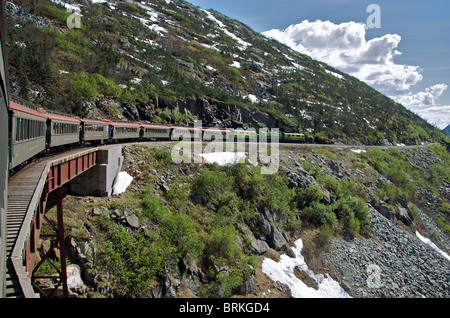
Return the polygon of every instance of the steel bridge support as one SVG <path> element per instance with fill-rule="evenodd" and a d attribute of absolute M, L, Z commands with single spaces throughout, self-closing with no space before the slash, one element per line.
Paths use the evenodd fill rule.
<path fill-rule="evenodd" d="M 44 297 L 51 297 L 60 296 L 55 293 L 62 285 L 62 297 L 69 297 L 67 282 L 66 259 L 67 254 L 66 250 L 65 241 L 63 209 L 62 198 L 63 200 L 62 187 L 75 178 L 93 167 L 97 165 L 97 151 L 93 151 L 49 163 L 48 173 L 44 173 L 41 177 L 43 185 L 34 214 L 34 219 L 31 223 L 30 235 L 28 241 L 25 245 L 23 261 L 23 265 L 30 278 L 32 287 L 36 290 Z M 48 218 L 46 214 L 47 207 L 50 197 L 56 205 L 57 211 L 56 223 Z M 53 269 L 57 275 L 41 275 L 38 271 L 45 262 Z M 38 247 L 38 242 L 40 237 L 46 238 L 47 236 L 51 241 L 51 247 L 47 250 Z M 56 247 L 59 249 L 59 267 L 53 263 L 50 257 Z M 51 279 L 54 283 L 53 289 L 42 284 L 42 279 Z M 41 233 L 44 220 L 48 226 L 50 233 Z M 39 253 L 40 260 L 36 265 L 35 263 Z"/>
<path fill-rule="evenodd" d="M 8 281 L 12 282 L 8 289 L 10 297 L 18 297 L 33 298 L 38 297 L 37 292 L 44 297 L 69 297 L 69 292 L 67 284 L 66 261 L 67 255 L 65 241 L 63 207 L 63 186 L 73 182 L 76 178 L 83 177 L 75 183 L 81 186 L 90 185 L 91 191 L 106 195 L 110 194 L 113 182 L 121 167 L 123 161 L 121 146 L 110 146 L 69 152 L 31 166 L 24 172 L 15 176 L 8 184 L 8 215 L 11 221 L 8 228 L 8 241 L 12 243 L 7 256 L 7 265 L 12 269 L 8 271 Z M 48 237 L 51 242 L 50 248 L 44 250 L 39 244 L 39 237 Z M 49 265 L 54 271 L 56 275 L 45 275 L 41 269 L 44 263 Z M 51 218 L 46 214 L 50 205 L 56 205 L 57 211 L 56 216 Z M 58 266 L 52 260 L 55 247 L 59 249 L 59 261 Z M 43 286 L 43 279 L 53 282 L 53 286 Z M 44 223 L 46 228 L 42 232 Z"/>
<path fill-rule="evenodd" d="M 48 237 L 53 238 L 50 246 L 46 252 L 41 248 L 37 248 L 41 259 L 36 265 L 33 270 L 31 278 L 31 282 L 34 288 L 38 290 L 40 294 L 46 297 L 53 297 L 60 286 L 62 285 L 64 299 L 69 297 L 67 282 L 66 259 L 67 253 L 65 243 L 63 212 L 62 195 L 62 188 L 60 187 L 53 192 L 55 195 L 57 210 L 57 223 L 55 226 L 54 222 L 47 218 L 44 213 L 44 218 L 54 233 L 52 234 L 41 234 L 42 237 Z M 57 275 L 37 275 L 38 270 L 46 261 L 56 271 Z M 54 250 L 54 248 L 59 248 L 60 253 L 59 257 L 60 261 L 60 268 L 57 267 L 51 260 L 50 256 Z M 44 287 L 40 282 L 40 279 L 53 279 L 55 283 L 53 288 Z"/>

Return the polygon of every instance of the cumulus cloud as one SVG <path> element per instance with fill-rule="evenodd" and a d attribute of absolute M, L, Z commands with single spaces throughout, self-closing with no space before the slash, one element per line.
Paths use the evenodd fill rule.
<path fill-rule="evenodd" d="M 443 129 L 450 124 L 450 105 L 442 106 L 436 105 L 436 101 L 446 90 L 448 86 L 445 84 L 437 84 L 424 90 L 426 91 L 398 97 L 397 101 L 410 109 L 424 118 L 430 123 L 435 125 L 440 128 Z"/>
<path fill-rule="evenodd" d="M 447 88 L 447 84 L 438 84 L 428 88 L 426 88 L 424 92 L 420 92 L 416 94 L 412 94 L 401 96 L 397 99 L 398 102 L 406 106 L 415 106 L 413 107 L 422 106 L 428 106 L 435 105 L 435 100 L 439 98 Z"/>
<path fill-rule="evenodd" d="M 281 42 L 300 52 L 331 65 L 360 79 L 379 90 L 390 96 L 403 95 L 409 93 L 411 87 L 423 79 L 418 66 L 401 65 L 394 63 L 394 56 L 402 54 L 397 49 L 402 37 L 396 34 L 389 34 L 366 41 L 366 25 L 362 23 L 348 22 L 337 24 L 327 21 L 317 20 L 313 22 L 305 20 L 300 23 L 290 26 L 284 30 L 275 29 L 263 32 L 265 36 L 276 39 Z"/>
<path fill-rule="evenodd" d="M 262 33 L 267 37 L 273 38 L 289 46 L 293 49 L 310 56 L 315 59 L 326 63 L 358 78 L 381 92 L 406 106 L 416 107 L 421 106 L 434 106 L 436 100 L 448 87 L 444 84 L 437 84 L 417 94 L 411 94 L 411 88 L 423 79 L 420 67 L 416 66 L 398 64 L 394 62 L 394 57 L 403 54 L 397 50 L 402 36 L 395 34 L 388 34 L 366 41 L 366 25 L 362 23 L 348 22 L 337 24 L 327 21 L 317 20 L 313 22 L 305 20 L 283 30 L 273 29 Z"/>

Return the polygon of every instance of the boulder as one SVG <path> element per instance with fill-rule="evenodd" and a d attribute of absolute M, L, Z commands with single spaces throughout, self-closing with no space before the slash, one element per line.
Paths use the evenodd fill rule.
<path fill-rule="evenodd" d="M 269 245 L 265 242 L 261 240 L 257 239 L 256 239 L 251 242 L 252 251 L 253 253 L 261 255 L 265 253 L 270 249 Z"/>
<path fill-rule="evenodd" d="M 260 230 L 265 236 L 270 236 L 272 227 L 270 222 L 263 214 L 259 214 L 258 218 L 259 222 Z"/>
<path fill-rule="evenodd" d="M 79 295 L 84 295 L 86 291 L 86 287 L 84 283 L 81 278 L 81 270 L 79 266 L 75 264 L 72 264 L 67 266 L 66 270 L 67 274 L 67 281 L 68 289 L 72 292 L 73 292 Z"/>
<path fill-rule="evenodd" d="M 250 276 L 249 278 L 244 280 L 242 284 L 238 287 L 236 288 L 235 293 L 241 295 L 248 295 L 252 293 L 256 290 L 257 284 L 256 278 L 254 276 Z"/>
<path fill-rule="evenodd" d="M 277 227 L 273 226 L 272 229 L 271 241 L 270 242 L 276 250 L 278 250 L 282 249 L 285 244 L 287 243 L 284 237 L 281 232 Z"/>
<path fill-rule="evenodd" d="M 135 229 L 139 228 L 139 221 L 136 215 L 129 215 L 125 217 L 126 224 L 133 229 Z"/>
<path fill-rule="evenodd" d="M 405 208 L 399 205 L 398 206 L 398 211 L 399 209 L 398 215 L 398 219 L 408 226 L 412 226 L 414 222 L 413 221 L 408 212 Z"/>
<path fill-rule="evenodd" d="M 389 208 L 387 206 L 381 205 L 376 207 L 376 210 L 386 218 L 391 221 L 394 222 L 396 221 L 395 213 Z"/>

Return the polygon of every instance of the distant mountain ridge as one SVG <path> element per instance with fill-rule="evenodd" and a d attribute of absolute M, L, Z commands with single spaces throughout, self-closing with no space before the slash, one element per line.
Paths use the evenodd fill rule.
<path fill-rule="evenodd" d="M 446 133 L 446 134 L 450 136 L 450 125 L 447 126 L 447 127 L 442 130 Z"/>
<path fill-rule="evenodd" d="M 11 86 L 14 93 L 46 107 L 59 109 L 90 117 L 110 117 L 122 119 L 191 124 L 195 118 L 204 120 L 207 124 L 224 127 L 275 127 L 289 131 L 301 131 L 321 142 L 346 142 L 378 145 L 402 143 L 411 144 L 444 138 L 442 132 L 405 108 L 357 79 L 289 48 L 252 30 L 249 26 L 214 11 L 202 9 L 182 0 L 116 1 L 75 1 L 13 0 L 7 4 L 9 15 Z M 67 20 L 72 12 L 66 11 L 76 5 L 81 7 L 81 28 L 68 29 Z"/>

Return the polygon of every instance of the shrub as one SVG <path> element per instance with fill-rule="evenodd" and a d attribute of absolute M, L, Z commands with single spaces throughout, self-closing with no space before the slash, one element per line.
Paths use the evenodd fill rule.
<path fill-rule="evenodd" d="M 173 164 L 171 154 L 167 149 L 159 148 L 157 149 L 152 149 L 150 152 L 151 157 L 153 157 L 157 162 L 157 166 L 160 166 L 166 168 L 172 164 Z"/>
<path fill-rule="evenodd" d="M 96 248 L 95 262 L 97 267 L 110 274 L 112 280 L 118 283 L 112 285 L 116 287 L 112 291 L 119 296 L 124 296 L 142 292 L 151 282 L 164 263 L 164 256 L 167 252 L 165 248 L 157 241 L 151 243 L 143 236 L 139 234 L 134 235 L 128 234 L 122 226 L 110 227 L 110 238 Z"/>
<path fill-rule="evenodd" d="M 347 196 L 340 199 L 336 202 L 334 210 L 338 218 L 343 221 L 345 227 L 349 233 L 353 235 L 360 232 L 360 225 L 367 225 L 369 222 L 369 212 L 367 207 L 365 201 L 357 197 L 351 196 Z"/>
<path fill-rule="evenodd" d="M 323 247 L 328 245 L 330 243 L 331 239 L 333 236 L 333 231 L 334 233 L 333 227 L 327 224 L 325 224 L 321 226 L 318 234 L 318 244 Z"/>
<path fill-rule="evenodd" d="M 150 219 L 152 223 L 158 227 L 159 233 L 159 239 L 164 242 L 164 245 L 169 247 L 169 251 L 172 253 L 171 257 L 179 257 L 186 258 L 189 260 L 194 260 L 203 250 L 204 246 L 200 235 L 197 231 L 193 222 L 187 215 L 181 214 L 173 214 L 164 206 L 159 198 L 155 196 L 147 195 L 143 201 L 143 210 L 142 215 Z"/>
<path fill-rule="evenodd" d="M 331 206 L 328 206 L 316 201 L 313 201 L 310 206 L 306 207 L 303 211 L 306 218 L 311 222 L 317 225 L 328 225 L 334 228 L 337 224 L 337 219 L 335 213 L 331 210 Z"/>
<path fill-rule="evenodd" d="M 58 22 L 65 23 L 68 17 L 71 13 L 68 12 L 60 6 L 55 5 L 49 1 L 43 0 L 38 0 L 34 7 L 34 13 L 38 15 L 42 15 L 48 17 L 48 18 L 57 20 Z"/>
<path fill-rule="evenodd" d="M 289 189 L 287 178 L 278 174 L 268 175 L 262 175 L 259 168 L 255 167 L 255 168 L 243 170 L 240 172 L 235 172 L 236 179 L 235 186 L 236 188 L 245 193 L 245 197 L 249 199 L 261 208 L 266 207 L 272 210 L 274 210 L 284 215 L 286 215 L 290 209 L 290 206 L 296 195 L 295 189 Z"/>
<path fill-rule="evenodd" d="M 342 186 L 340 182 L 335 178 L 331 176 L 325 175 L 323 175 L 319 180 L 323 183 L 324 183 L 326 189 L 328 190 L 333 194 L 338 197 L 342 196 Z"/>
<path fill-rule="evenodd" d="M 213 292 L 215 297 L 227 298 L 231 296 L 233 292 L 233 289 L 237 288 L 238 286 L 242 284 L 243 280 L 243 276 L 241 270 L 234 270 L 229 273 L 223 272 L 219 273 L 217 281 L 213 285 Z"/>
<path fill-rule="evenodd" d="M 264 192 L 260 194 L 264 196 L 264 206 L 268 207 L 269 209 L 277 211 L 285 216 L 288 211 L 291 203 L 295 197 L 295 189 L 290 189 L 288 186 L 287 179 L 277 174 L 273 175 L 269 175 L 265 176 L 265 185 L 266 186 L 262 187 Z"/>
<path fill-rule="evenodd" d="M 234 201 L 235 195 L 232 191 L 234 182 L 233 177 L 229 176 L 218 168 L 211 170 L 209 168 L 205 168 L 195 179 L 193 183 L 193 193 L 200 196 L 204 202 L 207 202 L 213 205 L 217 208 L 224 210 Z"/>
<path fill-rule="evenodd" d="M 208 240 L 207 247 L 208 254 L 215 259 L 222 259 L 232 264 L 237 255 L 242 252 L 235 243 L 236 241 L 236 231 L 233 227 L 229 226 L 225 227 L 220 226 L 216 226 L 211 229 L 211 234 Z"/>
<path fill-rule="evenodd" d="M 171 184 L 168 192 L 167 193 L 167 197 L 168 197 L 173 208 L 177 211 L 181 211 L 183 207 L 185 207 L 189 201 L 190 188 L 190 184 L 184 184 L 174 183 L 172 184 Z"/>
<path fill-rule="evenodd" d="M 88 76 L 84 74 L 79 74 L 74 77 L 71 86 L 71 92 L 73 99 L 85 99 L 91 101 L 95 99 L 98 93 L 97 88 L 98 90 L 97 83 L 94 77 Z"/>
<path fill-rule="evenodd" d="M 297 193 L 298 201 L 297 199 L 300 208 L 303 208 L 310 204 L 310 203 L 314 201 L 320 202 L 323 198 L 323 194 L 321 188 L 316 184 L 311 183 L 305 188 L 298 188 Z"/>

